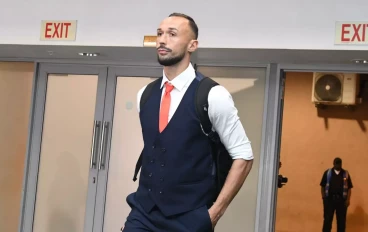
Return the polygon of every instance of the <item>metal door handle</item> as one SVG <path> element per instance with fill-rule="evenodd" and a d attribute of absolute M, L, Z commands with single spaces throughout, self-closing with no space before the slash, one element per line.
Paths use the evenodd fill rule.
<path fill-rule="evenodd" d="M 100 145 L 99 165 L 99 170 L 100 170 L 105 167 L 105 158 L 106 160 L 105 153 L 105 149 L 106 137 L 106 133 L 108 128 L 109 122 L 104 121 L 102 128 L 102 137 Z"/>
<path fill-rule="evenodd" d="M 97 138 L 98 137 L 96 137 L 98 133 L 97 132 L 97 128 L 101 127 L 100 126 L 100 121 L 95 120 L 94 122 L 93 131 L 92 144 L 91 149 L 90 164 L 90 168 L 94 168 L 96 167 L 96 163 L 95 148 L 97 146 L 95 146 Z"/>

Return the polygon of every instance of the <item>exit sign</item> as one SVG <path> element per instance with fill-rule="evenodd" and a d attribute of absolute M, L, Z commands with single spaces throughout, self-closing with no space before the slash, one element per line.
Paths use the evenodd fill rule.
<path fill-rule="evenodd" d="M 360 45 L 368 45 L 368 22 L 336 22 L 335 27 L 335 44 Z"/>
<path fill-rule="evenodd" d="M 43 20 L 41 23 L 41 29 L 40 40 L 47 41 L 57 40 L 58 41 L 75 41 L 76 37 L 76 32 L 77 22 L 76 20 L 72 21 L 55 21 Z"/>

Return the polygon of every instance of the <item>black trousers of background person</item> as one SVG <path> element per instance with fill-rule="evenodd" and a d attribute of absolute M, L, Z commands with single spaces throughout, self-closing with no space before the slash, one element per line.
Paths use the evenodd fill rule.
<path fill-rule="evenodd" d="M 337 226 L 337 232 L 345 232 L 346 224 L 346 219 L 347 209 L 345 201 L 342 197 L 338 195 L 333 195 L 335 196 L 330 196 L 326 198 L 323 200 L 324 210 L 324 215 L 323 232 L 331 232 L 332 224 L 334 216 L 335 211 L 336 212 Z"/>

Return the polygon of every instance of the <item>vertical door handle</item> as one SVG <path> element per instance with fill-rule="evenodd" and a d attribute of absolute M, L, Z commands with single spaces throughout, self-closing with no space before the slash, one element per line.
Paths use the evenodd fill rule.
<path fill-rule="evenodd" d="M 104 169 L 105 167 L 105 161 L 106 157 L 105 150 L 105 144 L 107 140 L 106 137 L 108 136 L 106 135 L 109 124 L 109 122 L 104 121 L 103 125 L 102 126 L 102 137 L 100 145 L 99 163 L 99 170 Z"/>
<path fill-rule="evenodd" d="M 100 126 L 100 121 L 95 120 L 94 123 L 93 129 L 92 144 L 91 149 L 90 164 L 90 168 L 95 168 L 96 166 L 96 152 L 95 147 L 96 149 L 96 143 L 98 131 L 97 130 Z"/>

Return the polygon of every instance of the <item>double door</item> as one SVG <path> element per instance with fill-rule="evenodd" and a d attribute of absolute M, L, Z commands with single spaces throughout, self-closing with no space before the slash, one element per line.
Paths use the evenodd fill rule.
<path fill-rule="evenodd" d="M 136 190 L 138 183 L 132 181 L 135 165 L 143 146 L 137 106 L 137 92 L 145 85 L 162 75 L 162 68 L 138 66 L 126 67 L 111 67 L 90 65 L 40 64 L 34 92 L 30 135 L 27 157 L 20 232 L 110 232 L 119 231 L 124 224 L 130 209 L 126 202 L 126 196 Z M 254 231 L 257 196 L 259 157 L 262 137 L 266 68 L 199 67 L 199 72 L 212 77 L 230 91 L 239 110 L 239 115 L 251 141 L 255 157 L 255 163 L 245 185 L 217 227 L 218 231 L 225 231 L 229 228 L 233 231 Z"/>
<path fill-rule="evenodd" d="M 132 181 L 134 167 L 143 145 L 139 127 L 138 114 L 136 106 L 137 94 L 140 88 L 152 81 L 152 77 L 159 77 L 162 73 L 162 68 L 131 67 L 119 68 L 99 66 L 82 66 L 41 64 L 39 68 L 34 102 L 32 127 L 26 183 L 23 214 L 21 226 L 21 231 L 28 232 L 54 232 L 61 231 L 76 232 L 119 231 L 125 222 L 125 218 L 129 211 L 129 207 L 116 207 L 117 203 L 121 204 L 129 193 L 135 191 L 138 184 Z"/>

